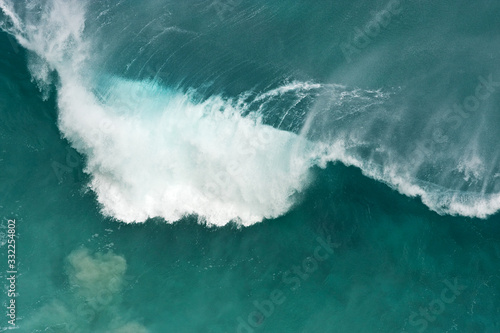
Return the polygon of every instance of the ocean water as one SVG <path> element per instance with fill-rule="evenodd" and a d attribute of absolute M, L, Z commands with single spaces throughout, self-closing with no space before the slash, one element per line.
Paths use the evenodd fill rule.
<path fill-rule="evenodd" d="M 1 331 L 118 333 L 171 332 L 279 332 L 500 332 L 500 78 L 500 3 L 496 1 L 381 1 L 143 0 L 0 0 L 0 227 Z M 10 221 L 15 220 L 15 291 L 10 295 L 9 243 Z M 15 318 L 8 307 L 15 299 Z"/>

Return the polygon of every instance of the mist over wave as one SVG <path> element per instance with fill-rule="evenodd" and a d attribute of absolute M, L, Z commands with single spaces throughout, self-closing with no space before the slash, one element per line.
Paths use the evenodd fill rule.
<path fill-rule="evenodd" d="M 406 73 L 411 79 L 393 78 L 383 85 L 372 77 L 353 85 L 354 79 L 363 68 L 354 69 L 348 64 L 339 65 L 329 79 L 284 61 L 286 52 L 275 53 L 278 46 L 263 55 L 253 54 L 238 39 L 261 46 L 260 41 L 250 41 L 248 33 L 236 28 L 240 21 L 273 18 L 273 6 L 257 3 L 241 9 L 240 20 L 213 21 L 205 5 L 195 1 L 178 4 L 149 1 L 139 3 L 131 2 L 56 0 L 22 2 L 0 0 L 2 29 L 12 34 L 22 46 L 31 51 L 28 63 L 34 79 L 47 95 L 55 84 L 59 108 L 59 127 L 62 133 L 86 159 L 86 172 L 91 175 L 90 187 L 97 195 L 103 213 L 125 222 L 140 222 L 160 216 L 171 223 L 193 213 L 209 224 L 223 225 L 231 221 L 248 225 L 284 214 L 300 199 L 300 195 L 311 181 L 310 168 L 337 161 L 360 168 L 366 175 L 382 181 L 406 195 L 421 197 L 425 205 L 439 213 L 484 217 L 500 209 L 500 171 L 498 165 L 499 150 L 491 147 L 499 139 L 496 90 L 498 77 L 494 61 L 481 77 L 473 80 L 469 91 L 457 92 L 444 83 L 453 79 L 448 65 L 438 61 L 432 74 Z M 415 44 L 419 32 L 411 30 L 412 42 L 394 41 L 388 52 L 401 55 L 392 65 L 398 67 L 421 58 L 424 44 Z M 369 73 L 370 64 L 379 63 L 381 68 L 389 66 L 382 53 L 366 52 L 361 62 Z M 470 100 L 459 96 L 474 95 L 478 90 L 482 97 L 480 115 L 475 117 L 466 108 Z M 461 113 L 453 110 L 454 100 L 466 105 Z M 287 32 L 282 28 L 267 39 L 273 41 Z M 181 13 L 195 15 L 197 20 L 180 20 Z M 428 97 L 440 100 L 442 105 L 426 103 Z M 428 37 L 437 44 L 438 38 L 435 32 Z M 274 23 L 267 23 L 266 31 L 271 31 Z M 492 37 L 492 48 L 499 41 Z"/>

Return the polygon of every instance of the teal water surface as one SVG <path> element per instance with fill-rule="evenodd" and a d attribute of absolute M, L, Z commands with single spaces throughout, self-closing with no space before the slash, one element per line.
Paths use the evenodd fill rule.
<path fill-rule="evenodd" d="M 53 0 L 32 2 L 0 0 L 0 166 L 0 211 L 1 277 L 4 287 L 0 297 L 6 315 L 8 303 L 7 262 L 8 220 L 16 220 L 16 326 L 18 332 L 477 332 L 500 333 L 500 219 L 498 213 L 498 101 L 498 4 L 492 2 L 362 1 L 280 1 L 162 2 L 106 1 L 82 2 Z M 12 329 L 5 314 L 0 320 L 1 330 Z M 377 25 L 379 29 L 358 36 L 358 30 Z"/>

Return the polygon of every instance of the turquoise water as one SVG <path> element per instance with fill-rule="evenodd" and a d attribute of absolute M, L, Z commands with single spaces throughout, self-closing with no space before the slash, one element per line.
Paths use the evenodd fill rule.
<path fill-rule="evenodd" d="M 6 315 L 8 304 L 8 220 L 16 219 L 16 325 L 12 328 L 7 315 L 0 320 L 1 331 L 14 328 L 21 332 L 483 332 L 500 332 L 500 190 L 498 110 L 500 95 L 498 3 L 493 2 L 363 1 L 176 1 L 98 1 L 54 0 L 18 1 L 0 0 L 0 210 L 1 278 L 5 286 L 0 298 Z"/>

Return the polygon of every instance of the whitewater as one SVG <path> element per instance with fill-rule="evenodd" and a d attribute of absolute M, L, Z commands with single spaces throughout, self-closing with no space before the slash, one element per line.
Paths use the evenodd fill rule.
<path fill-rule="evenodd" d="M 493 131 L 487 114 L 467 122 L 472 131 L 453 132 L 434 125 L 449 116 L 446 109 L 434 115 L 417 115 L 404 101 L 409 88 L 399 86 L 362 88 L 325 80 L 302 80 L 291 75 L 274 86 L 242 91 L 232 96 L 218 92 L 210 93 L 210 79 L 202 85 L 167 84 L 157 76 L 151 79 L 120 75 L 108 66 L 118 56 L 121 41 L 103 48 L 102 43 L 113 36 L 107 30 L 107 23 L 118 11 L 116 6 L 73 0 L 56 0 L 21 2 L 0 0 L 1 28 L 13 36 L 21 46 L 30 51 L 28 62 L 33 80 L 47 97 L 55 86 L 59 111 L 58 125 L 62 134 L 85 159 L 85 172 L 91 176 L 87 187 L 95 193 L 103 214 L 124 222 L 143 222 L 156 216 L 173 223 L 189 215 L 197 215 L 201 223 L 218 226 L 233 222 L 245 226 L 283 215 L 301 200 L 301 195 L 313 181 L 315 168 L 338 162 L 361 169 L 364 175 L 382 182 L 405 195 L 420 198 L 424 204 L 437 213 L 484 218 L 500 210 L 500 171 L 498 165 L 499 149 L 486 150 L 498 137 L 498 131 Z M 164 38 L 190 38 L 194 42 L 204 37 L 175 25 L 155 31 L 151 36 L 146 33 L 155 22 L 143 17 L 124 24 L 117 29 L 125 29 L 133 23 L 144 40 L 137 47 L 142 50 Z M 481 92 L 496 87 L 498 76 L 486 76 L 478 81 Z M 139 64 L 141 73 L 153 56 L 127 59 L 127 69 Z M 411 119 L 420 124 L 414 128 L 408 128 Z M 168 63 L 169 55 L 158 55 L 164 62 Z M 489 79 L 490 86 L 480 84 Z"/>

